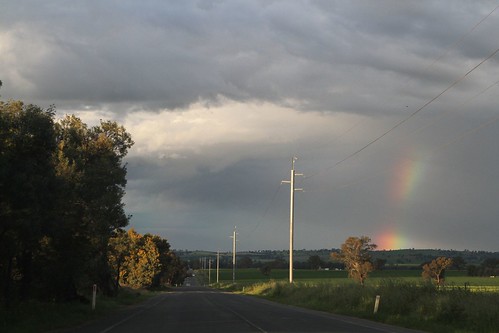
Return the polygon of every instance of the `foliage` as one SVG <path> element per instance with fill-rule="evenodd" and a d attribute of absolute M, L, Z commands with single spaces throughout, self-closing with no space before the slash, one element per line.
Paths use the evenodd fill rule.
<path fill-rule="evenodd" d="M 425 280 L 434 280 L 437 285 L 442 285 L 445 280 L 445 270 L 452 266 L 452 259 L 444 257 L 439 257 L 428 263 L 423 265 L 423 269 L 422 276 Z"/>
<path fill-rule="evenodd" d="M 330 255 L 335 259 L 344 263 L 346 268 L 349 272 L 349 276 L 353 278 L 362 285 L 364 285 L 364 280 L 368 277 L 368 273 L 373 270 L 373 265 L 371 262 L 371 256 L 370 252 L 376 248 L 376 244 L 370 243 L 371 239 L 366 236 L 359 237 L 349 237 L 341 247 L 340 252 L 334 252 Z"/>
<path fill-rule="evenodd" d="M 33 260 L 41 250 L 41 245 L 47 230 L 50 226 L 53 215 L 50 208 L 54 207 L 57 198 L 53 191 L 56 186 L 56 176 L 54 172 L 54 161 L 52 157 L 55 147 L 55 134 L 53 120 L 54 113 L 53 109 L 43 110 L 35 105 L 26 105 L 21 102 L 11 101 L 9 102 L 0 102 L 0 242 L 1 246 L 0 257 L 0 274 L 1 284 L 0 297 L 6 303 L 15 298 L 25 299 L 30 295 L 32 285 L 37 283 L 39 279 L 35 274 L 37 262 Z"/>
<path fill-rule="evenodd" d="M 260 267 L 260 272 L 265 276 L 270 276 L 272 269 L 270 266 L 271 265 L 264 265 Z"/>
<path fill-rule="evenodd" d="M 453 269 L 460 270 L 465 270 L 466 268 L 466 262 L 462 256 L 456 256 L 452 258 L 452 266 L 449 268 Z"/>
<path fill-rule="evenodd" d="M 114 273 L 130 267 L 128 278 L 133 285 L 140 285 L 163 279 L 181 278 L 175 267 L 181 266 L 180 261 L 173 256 L 166 241 L 150 235 L 139 236 L 128 244 L 115 247 L 111 238 L 118 238 L 126 233 L 121 229 L 128 225 L 129 219 L 124 210 L 123 197 L 125 193 L 127 168 L 123 160 L 133 143 L 130 134 L 116 122 L 102 121 L 97 126 L 89 127 L 76 116 L 68 115 L 56 123 L 54 107 L 43 109 L 34 105 L 27 105 L 19 101 L 0 102 L 0 301 L 6 307 L 31 299 L 65 301 L 82 298 L 93 284 L 97 284 L 101 292 L 107 295 L 116 295 L 120 275 Z M 125 252 L 129 258 L 134 258 L 135 266 L 126 262 Z M 133 241 L 140 245 L 140 250 L 135 250 Z"/>
<path fill-rule="evenodd" d="M 383 270 L 385 267 L 387 261 L 385 259 L 375 258 L 373 266 L 374 270 Z"/>
<path fill-rule="evenodd" d="M 158 236 L 149 234 L 139 235 L 133 228 L 125 232 L 120 230 L 109 241 L 109 253 L 108 258 L 114 279 L 116 288 L 121 285 L 130 286 L 135 288 L 150 287 L 156 287 L 178 283 L 185 277 L 185 269 L 173 252 L 170 251 L 170 246 L 167 240 L 163 239 Z"/>
<path fill-rule="evenodd" d="M 469 277 L 470 276 L 498 276 L 499 274 L 499 258 L 487 258 L 479 266 L 473 265 L 469 265 L 467 268 Z"/>
<path fill-rule="evenodd" d="M 242 256 L 237 262 L 237 267 L 242 268 L 249 268 L 253 266 L 253 260 L 248 256 Z"/>
<path fill-rule="evenodd" d="M 318 255 L 311 255 L 308 260 L 309 268 L 314 269 L 318 269 L 324 266 L 324 263 Z"/>
<path fill-rule="evenodd" d="M 127 238 L 121 238 L 125 243 L 123 247 L 125 249 L 124 260 L 118 272 L 119 277 L 119 281 L 126 285 L 137 288 L 151 286 L 154 275 L 158 272 L 160 267 L 159 258 L 159 253 L 154 243 L 150 238 L 146 238 L 139 234 L 132 228 L 127 233 Z M 115 245 L 120 246 L 119 242 L 113 242 Z M 124 255 L 116 250 L 120 255 Z"/>

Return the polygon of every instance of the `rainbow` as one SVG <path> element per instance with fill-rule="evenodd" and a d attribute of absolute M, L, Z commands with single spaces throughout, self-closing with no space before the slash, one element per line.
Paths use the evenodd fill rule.
<path fill-rule="evenodd" d="M 423 171 L 423 167 L 422 163 L 416 161 L 411 159 L 406 158 L 402 158 L 397 161 L 394 172 L 393 171 L 394 176 L 390 188 L 390 197 L 391 201 L 397 203 L 404 202 L 408 200 L 410 195 L 415 191 L 416 186 L 421 178 Z"/>
<path fill-rule="evenodd" d="M 408 242 L 406 238 L 402 236 L 400 231 L 395 228 L 388 228 L 385 230 L 372 241 L 378 245 L 378 250 L 386 250 L 401 249 L 407 246 Z"/>
<path fill-rule="evenodd" d="M 409 246 L 410 241 L 408 235 L 404 233 L 404 207 L 408 205 L 412 202 L 411 198 L 414 197 L 418 185 L 424 172 L 423 164 L 414 159 L 404 157 L 397 160 L 392 172 L 392 180 L 389 184 L 388 193 L 388 201 L 390 204 L 390 212 L 386 219 L 384 228 L 373 240 L 378 246 L 379 250 L 400 249 Z"/>

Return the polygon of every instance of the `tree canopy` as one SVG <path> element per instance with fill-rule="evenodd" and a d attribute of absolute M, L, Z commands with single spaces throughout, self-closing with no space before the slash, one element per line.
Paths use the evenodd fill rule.
<path fill-rule="evenodd" d="M 373 265 L 371 261 L 371 256 L 370 251 L 374 250 L 378 245 L 371 243 L 371 239 L 365 235 L 360 237 L 350 237 L 343 243 L 339 252 L 333 252 L 331 255 L 333 259 L 343 262 L 351 277 L 358 281 L 362 285 L 364 285 L 365 280 L 368 276 L 368 273 L 373 270 Z"/>
<path fill-rule="evenodd" d="M 101 291 L 111 296 L 116 293 L 121 277 L 123 283 L 135 286 L 173 281 L 171 270 L 179 269 L 180 263 L 171 251 L 168 242 L 158 236 L 137 234 L 132 230 L 127 233 L 123 229 L 128 225 L 130 217 L 125 214 L 123 199 L 125 192 L 127 168 L 123 160 L 134 143 L 130 135 L 123 126 L 111 121 L 103 121 L 97 126 L 89 127 L 78 117 L 70 115 L 56 121 L 54 107 L 44 109 L 18 101 L 0 102 L 0 299 L 5 304 L 28 298 L 67 300 L 78 298 L 83 290 L 89 290 L 95 282 Z"/>
<path fill-rule="evenodd" d="M 422 277 L 427 280 L 434 280 L 437 285 L 442 285 L 445 280 L 445 270 L 453 265 L 453 261 L 451 258 L 443 257 L 439 257 L 429 262 L 431 263 L 424 264 L 422 268 L 423 268 Z"/>

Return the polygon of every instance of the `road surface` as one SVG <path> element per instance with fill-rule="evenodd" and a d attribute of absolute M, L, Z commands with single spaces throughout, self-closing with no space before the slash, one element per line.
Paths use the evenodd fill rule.
<path fill-rule="evenodd" d="M 368 332 L 377 333 L 381 332 L 402 333 L 415 331 L 349 317 L 335 315 L 283 305 L 252 297 L 220 292 L 197 286 L 194 278 L 186 279 L 184 287 L 177 288 L 172 292 L 166 293 L 150 299 L 141 305 L 133 307 L 107 318 L 84 325 L 65 332 L 78 333 L 129 333 L 172 332 L 192 333 L 215 332 L 227 333 L 242 332 L 343 332 L 361 333 Z"/>

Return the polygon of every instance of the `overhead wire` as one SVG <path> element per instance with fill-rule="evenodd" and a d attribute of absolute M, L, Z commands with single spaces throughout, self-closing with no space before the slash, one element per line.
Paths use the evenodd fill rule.
<path fill-rule="evenodd" d="M 475 30 L 486 20 L 499 8 L 499 5 L 498 5 L 484 17 L 469 30 L 459 38 L 453 43 L 448 46 L 437 58 L 433 60 L 433 62 L 425 68 L 426 70 L 430 68 L 435 64 L 441 59 L 448 54 L 450 50 L 454 49 L 455 47 L 459 45 Z"/>
<path fill-rule="evenodd" d="M 499 4 L 494 8 L 485 16 L 478 22 L 469 30 L 454 42 L 451 44 L 424 69 L 426 70 L 434 66 L 438 62 L 446 55 L 447 55 L 449 51 L 453 49 L 460 44 L 475 30 L 495 12 L 499 7 Z M 349 132 L 360 124 L 360 121 L 346 131 L 338 136 L 335 140 L 340 138 Z"/>
<path fill-rule="evenodd" d="M 328 171 L 349 160 L 382 139 L 383 138 L 419 113 L 432 103 L 451 89 L 466 78 L 470 74 L 490 59 L 494 57 L 499 51 L 499 48 L 498 48 L 479 63 L 469 70 L 463 75 L 458 78 L 454 81 L 445 89 L 416 110 L 374 139 L 369 142 L 365 145 L 359 149 L 337 162 L 333 165 L 321 171 L 316 173 L 309 176 L 304 177 L 304 179 L 308 179 L 316 176 L 324 172 Z"/>
<path fill-rule="evenodd" d="M 258 222 L 254 228 L 250 231 L 248 232 L 253 233 L 259 227 L 264 220 L 273 204 L 276 199 L 279 192 L 282 187 L 280 183 L 279 185 L 276 189 L 264 212 L 262 216 L 260 218 Z"/>
<path fill-rule="evenodd" d="M 419 160 L 423 161 L 424 160 L 433 157 L 438 152 L 462 140 L 468 136 L 474 135 L 478 133 L 482 130 L 490 126 L 499 121 L 499 114 L 498 116 L 493 117 L 466 131 L 455 136 L 445 143 L 434 148 L 422 156 Z M 378 173 L 361 178 L 357 178 L 351 181 L 336 186 L 332 189 L 344 189 L 358 184 L 363 183 L 373 178 L 385 173 L 390 172 L 390 170 L 386 170 L 385 172 Z M 485 93 L 495 86 L 497 87 L 499 84 L 499 79 L 485 88 L 478 93 L 473 96 L 462 103 L 461 108 L 466 105 L 472 100 Z M 406 162 L 403 163 L 413 163 L 415 160 L 407 156 L 400 157 Z M 428 125 L 422 127 L 415 130 L 411 134 L 418 132 L 422 129 L 427 127 Z"/>
<path fill-rule="evenodd" d="M 444 90 L 413 112 L 386 131 L 359 149 L 332 165 L 320 171 L 302 178 L 304 180 L 309 179 L 332 169 L 356 156 L 369 147 L 379 141 L 400 126 L 412 118 L 463 80 L 470 74 L 484 63 L 493 57 L 499 52 L 499 47 L 483 60 L 456 80 Z M 446 55 L 452 49 L 459 45 L 475 30 L 499 8 L 498 5 L 463 35 L 442 52 L 426 69 L 430 68 Z M 467 131 L 458 137 L 436 149 L 439 150 L 461 140 L 467 136 L 491 125 L 499 120 L 499 115 L 475 128 Z M 250 232 L 256 231 L 259 227 L 267 215 L 277 196 L 282 185 L 279 185 L 273 195 L 262 216 L 257 224 Z M 358 179 L 338 187 L 343 188 L 363 182 L 368 179 Z M 360 121 L 334 139 L 337 140 L 347 134 L 361 122 Z M 480 93 L 472 98 L 473 99 L 480 95 L 495 85 L 499 83 L 499 81 L 488 87 Z M 426 125 L 415 131 L 419 131 L 423 128 L 425 128 L 429 125 Z M 447 113 L 437 119 L 442 119 Z"/>
<path fill-rule="evenodd" d="M 305 179 L 311 178 L 317 175 L 325 172 L 330 170 L 334 168 L 338 165 L 342 163 L 356 155 L 380 139 L 411 118 L 418 113 L 428 105 L 445 93 L 446 91 L 450 89 L 466 76 L 470 73 L 466 73 L 463 77 L 455 82 L 449 87 L 440 94 L 417 110 L 411 114 L 407 118 L 403 120 L 388 131 L 375 139 L 362 148 L 331 166 L 325 169 L 312 174 L 304 178 Z M 451 44 L 435 59 L 424 69 L 429 69 L 444 57 L 451 50 L 462 43 L 465 39 L 485 21 L 499 8 L 499 4 L 486 15 L 479 21 L 469 30 L 454 42 Z M 335 139 L 337 139 L 341 137 L 347 133 L 352 129 L 357 126 L 360 122 L 358 122 L 351 128 Z M 492 56 L 490 56 L 482 62 L 484 62 Z M 494 54 L 497 53 L 499 49 L 494 52 Z M 481 63 L 477 65 L 477 67 L 481 65 Z M 476 68 L 474 68 L 470 71 L 472 71 Z"/>

